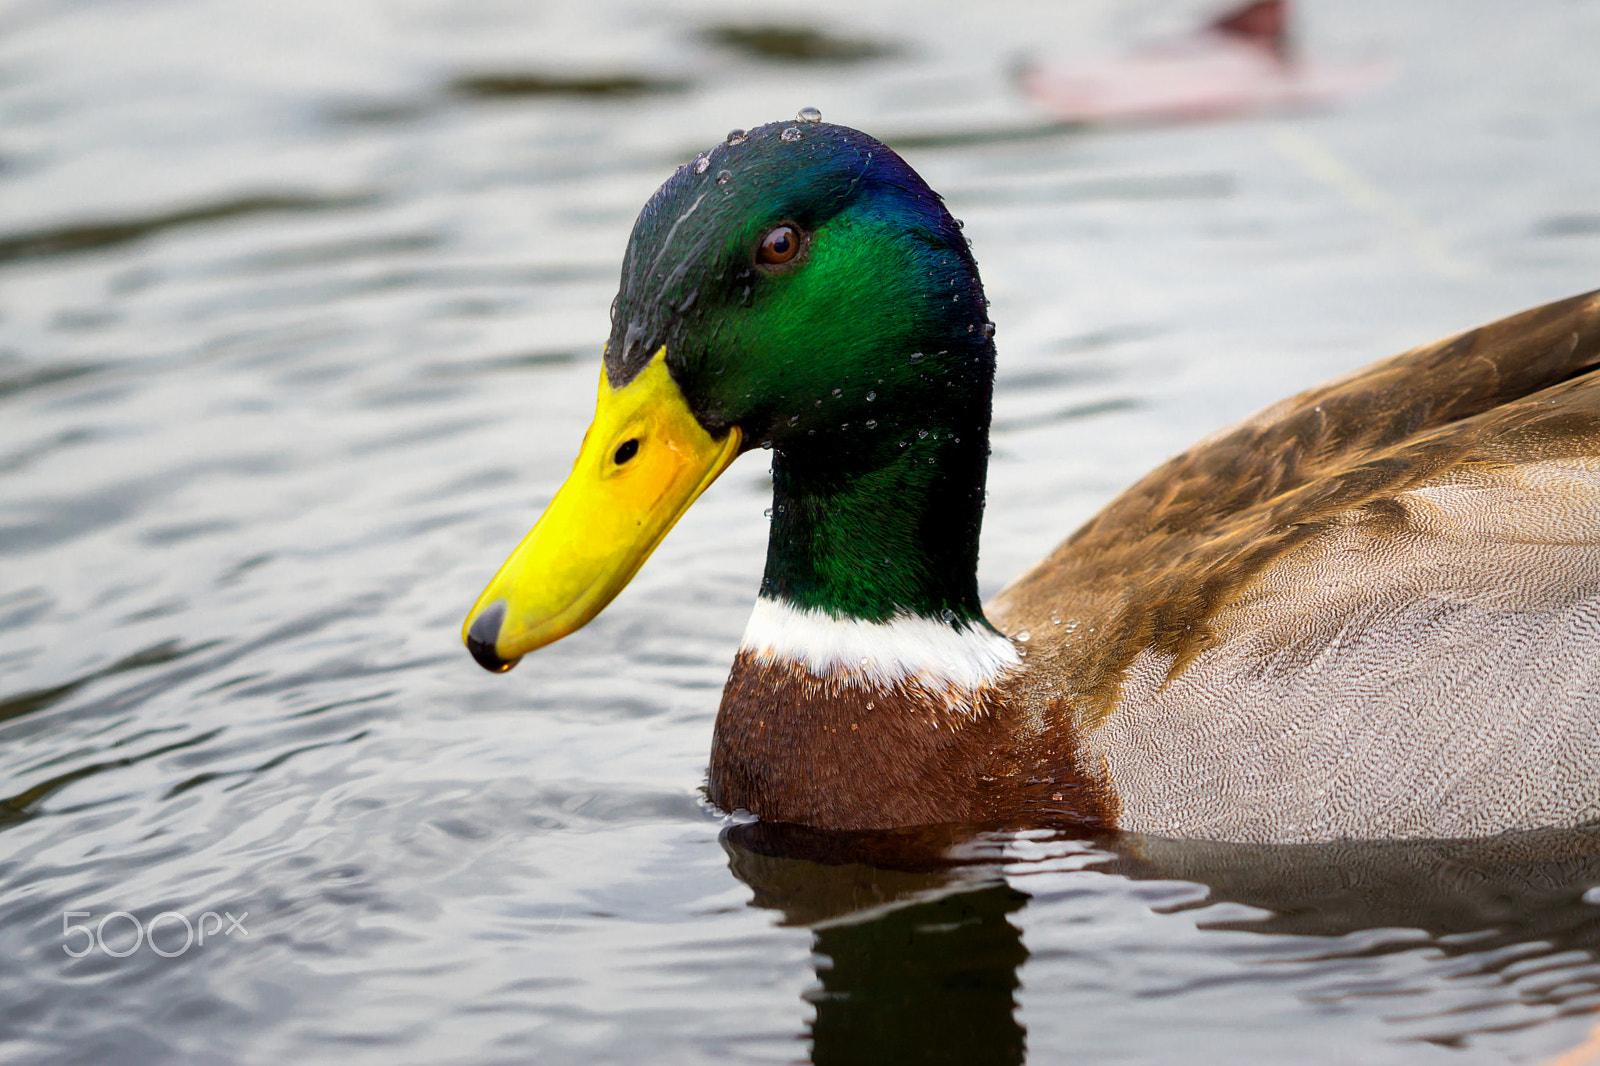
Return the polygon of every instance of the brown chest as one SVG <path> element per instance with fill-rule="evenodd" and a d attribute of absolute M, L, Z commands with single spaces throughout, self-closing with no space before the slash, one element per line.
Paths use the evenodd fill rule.
<path fill-rule="evenodd" d="M 725 810 L 744 809 L 764 819 L 834 829 L 862 829 L 945 823 L 996 825 L 1109 825 L 1114 819 L 1109 791 L 1079 769 L 1072 730 L 1064 727 L 1024 736 L 1007 689 L 993 688 L 970 694 L 931 691 L 914 682 L 876 687 L 860 680 L 819 677 L 792 663 L 764 661 L 742 651 L 733 668 L 718 715 L 709 775 L 710 799 Z"/>

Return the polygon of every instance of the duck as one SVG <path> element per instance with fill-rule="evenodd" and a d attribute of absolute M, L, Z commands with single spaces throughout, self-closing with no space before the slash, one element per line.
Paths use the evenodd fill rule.
<path fill-rule="evenodd" d="M 469 611 L 461 636 L 476 662 L 495 673 L 587 624 L 619 593 L 694 500 L 744 452 L 770 450 L 773 500 L 765 572 L 716 714 L 705 795 L 716 808 L 829 832 L 955 826 L 1118 832 L 1238 842 L 1481 837 L 1521 828 L 1584 825 L 1600 816 L 1600 293 L 1566 298 L 1410 351 L 1287 399 L 1190 447 L 1134 484 L 985 606 L 976 580 L 996 354 L 995 331 L 970 243 L 940 196 L 886 144 L 806 109 L 794 120 L 736 132 L 678 169 L 644 205 L 626 245 L 592 420 L 569 478 Z"/>

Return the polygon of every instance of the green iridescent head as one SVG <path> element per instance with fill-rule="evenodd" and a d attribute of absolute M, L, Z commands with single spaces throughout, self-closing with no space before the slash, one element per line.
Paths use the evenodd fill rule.
<path fill-rule="evenodd" d="M 738 424 L 748 446 L 791 443 L 806 435 L 837 434 L 842 424 L 876 420 L 885 437 L 929 402 L 928 394 L 951 388 L 951 373 L 986 390 L 992 367 L 984 295 L 967 242 L 939 196 L 891 149 L 859 131 L 818 121 L 793 121 L 737 133 L 678 170 L 644 206 L 628 244 L 606 352 L 606 369 L 613 385 L 625 383 L 664 345 L 668 367 L 700 421 L 713 432 Z M 776 233 L 777 252 L 762 243 Z"/>
<path fill-rule="evenodd" d="M 480 663 L 495 670 L 583 625 L 621 590 L 681 514 L 738 453 L 757 446 L 773 449 L 773 524 L 762 594 L 799 606 L 872 621 L 913 613 L 961 625 L 982 624 L 975 579 L 994 352 L 981 285 L 965 237 L 937 194 L 892 150 L 856 130 L 800 119 L 736 134 L 679 169 L 646 204 L 627 244 L 596 414 L 570 479 L 473 608 L 462 634 Z"/>

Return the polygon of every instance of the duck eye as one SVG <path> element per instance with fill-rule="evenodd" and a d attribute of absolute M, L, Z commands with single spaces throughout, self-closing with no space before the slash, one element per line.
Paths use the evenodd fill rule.
<path fill-rule="evenodd" d="M 637 439 L 629 439 L 618 446 L 613 457 L 614 463 L 619 466 L 626 463 L 638 453 L 639 443 Z"/>
<path fill-rule="evenodd" d="M 801 234 L 793 225 L 784 224 L 774 228 L 766 234 L 757 250 L 756 259 L 759 264 L 771 266 L 783 265 L 793 261 L 800 251 L 801 243 Z"/>

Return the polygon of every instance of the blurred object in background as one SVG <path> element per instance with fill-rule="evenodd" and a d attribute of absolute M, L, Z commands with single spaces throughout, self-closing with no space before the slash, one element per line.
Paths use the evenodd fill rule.
<path fill-rule="evenodd" d="M 1029 64 L 1018 77 L 1023 93 L 1061 118 L 1088 123 L 1188 121 L 1315 108 L 1378 85 L 1388 74 L 1387 64 L 1376 60 L 1344 65 L 1315 64 L 1301 58 L 1292 44 L 1287 0 L 1260 0 L 1228 12 L 1187 37 L 1143 45 L 1122 56 Z"/>

